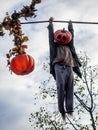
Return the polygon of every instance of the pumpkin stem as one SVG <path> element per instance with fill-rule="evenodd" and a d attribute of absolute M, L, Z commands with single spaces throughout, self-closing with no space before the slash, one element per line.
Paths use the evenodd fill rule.
<path fill-rule="evenodd" d="M 66 32 L 65 28 L 63 28 L 62 32 Z"/>

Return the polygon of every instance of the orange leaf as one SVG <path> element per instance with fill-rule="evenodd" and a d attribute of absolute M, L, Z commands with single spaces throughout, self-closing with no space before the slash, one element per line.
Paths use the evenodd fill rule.
<path fill-rule="evenodd" d="M 27 42 L 29 40 L 27 36 L 24 36 L 22 40 L 25 42 Z"/>

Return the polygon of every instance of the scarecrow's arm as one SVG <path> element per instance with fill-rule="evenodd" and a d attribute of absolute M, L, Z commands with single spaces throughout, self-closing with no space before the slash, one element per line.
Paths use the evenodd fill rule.
<path fill-rule="evenodd" d="M 69 21 L 68 25 L 68 29 L 69 31 L 72 35 L 72 40 L 74 36 L 74 31 L 73 26 L 71 21 Z"/>
<path fill-rule="evenodd" d="M 52 24 L 53 20 L 52 16 L 49 20 L 49 24 L 47 28 L 48 28 L 49 34 L 49 43 L 50 45 L 54 43 L 54 32 L 53 23 Z"/>
<path fill-rule="evenodd" d="M 71 21 L 69 21 L 68 25 L 68 29 L 72 35 L 72 39 L 68 45 L 69 46 L 72 53 L 72 55 L 75 61 L 76 66 L 74 68 L 73 66 L 73 70 L 76 74 L 77 72 L 77 74 L 81 79 L 82 77 L 82 75 L 80 71 L 79 67 L 81 67 L 81 63 L 76 52 L 74 45 L 74 31 L 73 26 Z"/>

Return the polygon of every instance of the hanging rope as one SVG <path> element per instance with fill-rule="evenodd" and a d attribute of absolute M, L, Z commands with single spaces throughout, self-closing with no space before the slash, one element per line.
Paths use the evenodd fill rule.
<path fill-rule="evenodd" d="M 21 24 L 30 24 L 43 23 L 50 22 L 47 20 L 43 21 L 39 21 L 27 22 L 21 22 Z M 86 22 L 76 21 L 72 21 L 72 23 L 79 24 L 98 24 L 98 22 Z M 52 22 L 64 23 L 68 23 L 70 21 L 64 21 L 56 20 Z"/>

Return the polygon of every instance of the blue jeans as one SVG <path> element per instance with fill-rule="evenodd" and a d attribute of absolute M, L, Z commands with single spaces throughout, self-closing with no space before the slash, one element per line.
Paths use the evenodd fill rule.
<path fill-rule="evenodd" d="M 66 112 L 68 113 L 69 112 L 73 112 L 73 94 L 74 96 L 73 91 L 73 72 L 72 67 L 64 65 L 62 65 L 58 63 L 56 65 L 55 63 L 54 70 L 55 68 L 56 80 L 57 88 L 58 104 L 59 112 L 63 114 Z"/>

